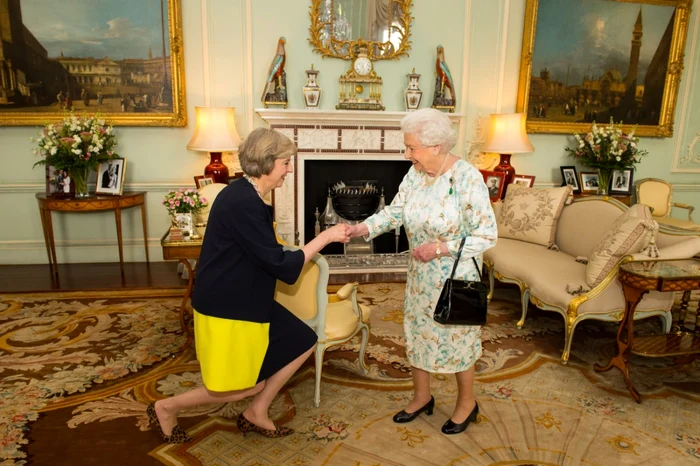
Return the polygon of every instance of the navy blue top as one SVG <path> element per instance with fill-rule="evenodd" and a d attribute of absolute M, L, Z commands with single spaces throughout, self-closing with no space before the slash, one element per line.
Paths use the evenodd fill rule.
<path fill-rule="evenodd" d="M 219 193 L 212 205 L 200 255 L 192 301 L 193 308 L 202 315 L 255 322 L 269 322 L 273 307 L 276 279 L 291 284 L 295 283 L 301 272 L 304 262 L 304 254 L 302 250 L 285 251 L 276 239 L 273 226 L 273 208 L 262 201 L 251 183 L 244 178 L 238 178 Z"/>

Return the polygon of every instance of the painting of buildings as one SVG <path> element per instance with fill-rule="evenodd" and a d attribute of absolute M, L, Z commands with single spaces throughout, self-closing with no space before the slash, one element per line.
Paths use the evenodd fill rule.
<path fill-rule="evenodd" d="M 117 2 L 86 0 L 55 1 L 43 0 L 0 0 L 0 117 L 36 113 L 52 113 L 70 109 L 77 111 L 96 111 L 107 114 L 168 114 L 174 111 L 176 86 L 170 50 L 172 16 L 168 13 L 175 0 L 124 0 Z"/>

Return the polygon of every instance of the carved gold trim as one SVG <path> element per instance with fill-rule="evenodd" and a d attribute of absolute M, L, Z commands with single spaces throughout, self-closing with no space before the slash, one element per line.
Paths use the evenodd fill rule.
<path fill-rule="evenodd" d="M 321 22 L 319 8 L 323 0 L 312 0 L 309 13 L 311 24 L 309 28 L 309 41 L 317 53 L 321 54 L 323 58 L 328 57 L 350 60 L 354 59 L 361 48 L 366 46 L 368 53 L 368 57 L 372 60 L 396 59 L 407 54 L 411 48 L 410 29 L 413 18 L 410 13 L 413 0 L 392 0 L 393 4 L 397 5 L 402 12 L 402 16 L 398 19 L 405 31 L 398 49 L 391 53 L 393 46 L 390 42 L 367 41 L 361 38 L 354 40 L 337 40 L 331 35 L 329 45 L 324 45 L 321 40 L 321 34 L 324 27 L 328 25 L 332 29 L 332 22 Z M 375 54 L 375 50 L 380 51 L 379 55 Z"/>
<path fill-rule="evenodd" d="M 635 133 L 640 136 L 673 137 L 674 114 L 678 96 L 681 75 L 684 65 L 684 53 L 692 4 L 692 0 L 613 0 L 618 2 L 641 3 L 676 7 L 675 18 L 670 52 L 659 121 L 659 125 L 638 125 Z M 532 62 L 534 50 L 536 22 L 539 0 L 526 0 L 525 19 L 516 111 L 528 114 L 528 101 L 532 72 Z M 532 121 L 527 119 L 527 133 L 579 133 L 589 131 L 590 123 L 567 123 Z M 630 131 L 634 126 L 626 124 L 623 130 Z"/>
<path fill-rule="evenodd" d="M 172 112 L 148 114 L 128 113 L 106 113 L 100 112 L 101 116 L 106 119 L 114 126 L 146 126 L 183 127 L 187 125 L 185 89 L 184 54 L 182 20 L 181 0 L 168 0 L 168 30 L 170 46 L 171 78 L 173 105 Z M 60 120 L 66 116 L 64 112 L 0 112 L 0 126 L 40 126 L 52 121 Z M 100 110 L 96 107 L 93 109 L 79 112 L 93 113 Z"/>

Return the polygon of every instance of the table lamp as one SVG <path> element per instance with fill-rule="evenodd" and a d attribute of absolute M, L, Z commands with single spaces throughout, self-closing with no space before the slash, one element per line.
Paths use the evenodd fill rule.
<path fill-rule="evenodd" d="M 196 117 L 196 128 L 193 136 L 187 145 L 188 149 L 210 153 L 210 163 L 205 167 L 204 175 L 213 178 L 215 183 L 228 183 L 229 171 L 226 165 L 222 161 L 222 152 L 237 150 L 241 140 L 235 125 L 235 107 L 195 107 Z"/>
<path fill-rule="evenodd" d="M 500 153 L 500 162 L 498 166 L 493 169 L 497 172 L 503 172 L 505 175 L 502 198 L 505 196 L 507 185 L 511 183 L 515 175 L 515 171 L 514 167 L 510 165 L 510 158 L 513 153 L 525 153 L 534 151 L 534 148 L 528 139 L 526 131 L 526 115 L 523 113 L 516 113 L 512 114 L 490 114 L 489 132 L 485 144 L 482 148 L 483 152 Z"/>

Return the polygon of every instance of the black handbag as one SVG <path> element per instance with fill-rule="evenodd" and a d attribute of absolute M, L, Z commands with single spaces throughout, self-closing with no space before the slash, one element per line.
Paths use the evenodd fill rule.
<path fill-rule="evenodd" d="M 436 306 L 433 319 L 440 324 L 449 325 L 482 326 L 486 324 L 487 316 L 487 304 L 488 286 L 482 281 L 475 281 L 455 280 L 454 276 L 466 238 L 463 238 L 453 267 L 451 276 L 446 280 Z M 472 257 L 475 266 L 481 278 L 481 274 L 476 260 Z"/>

